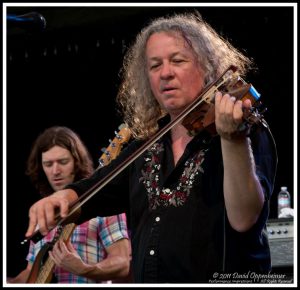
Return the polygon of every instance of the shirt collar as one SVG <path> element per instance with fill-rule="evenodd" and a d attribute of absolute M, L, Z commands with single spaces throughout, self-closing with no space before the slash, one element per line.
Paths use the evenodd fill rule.
<path fill-rule="evenodd" d="M 158 122 L 159 129 L 160 129 L 167 125 L 171 120 L 170 115 L 168 114 L 162 117 L 163 118 L 158 119 L 157 124 Z"/>

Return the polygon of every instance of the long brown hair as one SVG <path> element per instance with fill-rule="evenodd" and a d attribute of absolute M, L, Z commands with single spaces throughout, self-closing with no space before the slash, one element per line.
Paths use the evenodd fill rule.
<path fill-rule="evenodd" d="M 74 175 L 75 173 L 74 181 L 76 181 L 90 176 L 93 171 L 93 161 L 86 147 L 77 134 L 67 127 L 55 126 L 47 129 L 39 135 L 33 145 L 31 152 L 27 161 L 27 166 L 26 173 L 30 178 L 33 184 L 42 196 L 46 196 L 54 192 L 49 183 L 42 166 L 42 153 L 49 150 L 56 145 L 66 149 L 70 152 L 74 159 Z"/>

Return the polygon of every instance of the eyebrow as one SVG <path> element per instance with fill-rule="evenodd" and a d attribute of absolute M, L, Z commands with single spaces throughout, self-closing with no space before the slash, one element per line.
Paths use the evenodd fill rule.
<path fill-rule="evenodd" d="M 52 159 L 48 159 L 42 160 L 43 164 L 45 162 L 50 162 L 64 160 L 70 159 L 70 157 L 60 157 L 62 158 Z"/>
<path fill-rule="evenodd" d="M 158 61 L 162 58 L 155 56 L 151 57 L 149 58 L 150 62 L 151 60 L 156 61 Z M 171 58 L 178 55 L 178 54 L 182 54 L 184 57 L 185 55 L 179 51 L 177 52 L 175 52 L 170 55 Z"/>

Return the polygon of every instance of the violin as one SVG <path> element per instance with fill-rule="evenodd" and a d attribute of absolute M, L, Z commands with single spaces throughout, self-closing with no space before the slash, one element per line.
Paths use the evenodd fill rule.
<path fill-rule="evenodd" d="M 69 217 L 78 210 L 91 198 L 96 194 L 107 184 L 147 150 L 174 126 L 180 123 L 187 128 L 189 135 L 194 136 L 203 131 L 208 132 L 211 139 L 217 135 L 215 126 L 214 99 L 217 91 L 230 94 L 240 100 L 250 99 L 252 107 L 251 110 L 246 112 L 243 117 L 244 121 L 240 128 L 241 130 L 250 129 L 255 125 L 259 125 L 268 126 L 263 117 L 263 111 L 261 110 L 260 95 L 253 86 L 242 79 L 235 66 L 230 66 L 218 79 L 204 89 L 202 93 L 173 120 L 154 134 L 151 138 L 141 145 L 134 153 L 108 173 L 104 178 L 99 181 L 82 195 L 74 202 L 70 206 Z M 26 240 L 32 239 L 38 240 L 43 236 L 37 231 Z M 62 219 L 57 213 L 56 217 L 57 225 L 63 224 L 68 217 Z"/>
<path fill-rule="evenodd" d="M 236 98 L 236 100 L 250 100 L 252 107 L 249 112 L 245 112 L 243 117 L 244 121 L 240 126 L 240 131 L 250 129 L 255 124 L 262 124 L 266 127 L 266 124 L 263 118 L 263 113 L 267 109 L 261 110 L 261 102 L 259 101 L 260 95 L 253 86 L 241 78 L 237 71 L 236 67 L 230 66 L 226 71 L 207 91 L 203 93 L 198 103 L 182 120 L 182 125 L 187 129 L 190 136 L 194 136 L 205 130 L 213 137 L 217 135 L 215 124 L 215 109 L 214 102 L 215 94 L 218 90 L 224 94 L 228 94 Z"/>

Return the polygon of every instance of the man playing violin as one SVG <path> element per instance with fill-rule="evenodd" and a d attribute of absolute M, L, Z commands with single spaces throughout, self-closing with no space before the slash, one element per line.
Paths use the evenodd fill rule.
<path fill-rule="evenodd" d="M 97 216 L 74 228 L 71 238 L 66 243 L 61 240 L 55 243 L 53 250 L 48 253 L 50 257 L 55 263 L 54 273 L 47 273 L 44 269 L 38 269 L 40 274 L 52 278 L 52 282 L 63 283 L 104 283 L 113 279 L 117 280 L 128 275 L 130 262 L 130 247 L 127 229 L 126 215 L 123 213 L 115 216 L 101 217 Z M 52 192 L 62 189 L 68 184 L 90 176 L 93 171 L 93 164 L 89 153 L 77 134 L 68 128 L 55 126 L 47 129 L 38 137 L 33 146 L 27 165 L 27 173 L 42 196 L 51 196 Z M 35 244 L 31 241 L 27 257 L 28 263 L 26 268 L 15 277 L 7 279 L 9 283 L 47 283 L 40 280 L 33 265 L 37 258 L 37 254 L 46 243 L 52 242 L 58 229 L 54 228 L 47 236 Z"/>
<path fill-rule="evenodd" d="M 135 139 L 111 164 L 98 171 L 90 178 L 74 183 L 33 205 L 29 211 L 30 221 L 26 237 L 32 235 L 38 224 L 41 234 L 46 234 L 54 224 L 54 209 L 59 208 L 61 217 L 66 217 L 71 204 L 114 170 L 122 168 L 115 177 L 82 207 L 81 219 L 85 220 L 94 215 L 130 211 L 130 223 L 132 232 L 133 266 L 134 281 L 138 283 L 213 283 L 219 273 L 224 273 L 231 277 L 231 273 L 245 274 L 251 271 L 257 273 L 268 273 L 271 269 L 269 247 L 266 232 L 266 223 L 269 212 L 269 203 L 273 188 L 277 162 L 276 150 L 268 127 L 258 125 L 248 130 L 241 130 L 245 112 L 250 112 L 252 105 L 250 99 L 240 100 L 226 92 L 216 91 L 213 96 L 216 136 L 209 136 L 205 129 L 193 136 L 177 119 L 202 93 L 209 85 L 219 78 L 229 66 L 234 65 L 242 76 L 251 68 L 251 61 L 224 39 L 197 14 L 180 14 L 154 20 L 142 30 L 125 56 L 123 68 L 123 79 L 118 96 L 118 101 L 123 111 L 124 118 Z M 139 150 L 170 123 L 174 125 L 138 155 Z"/>

